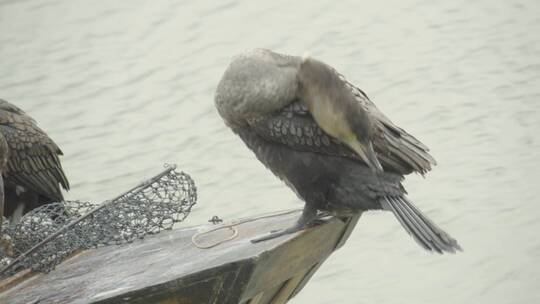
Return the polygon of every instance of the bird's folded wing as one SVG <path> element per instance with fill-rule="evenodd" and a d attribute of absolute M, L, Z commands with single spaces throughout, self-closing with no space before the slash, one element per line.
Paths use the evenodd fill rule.
<path fill-rule="evenodd" d="M 389 167 L 398 172 L 405 174 L 416 172 L 423 174 L 431 170 L 432 165 L 436 165 L 436 161 L 429 153 L 429 148 L 422 143 L 413 136 L 397 126 L 379 110 L 363 91 L 352 84 L 336 71 L 341 79 L 352 92 L 356 99 L 367 112 L 372 121 L 375 125 L 375 137 L 373 142 L 375 151 L 377 152 L 377 156 L 383 165 L 383 167 Z"/>
<path fill-rule="evenodd" d="M 33 190 L 42 195 L 54 200 L 62 200 L 63 198 L 59 185 L 65 189 L 69 189 L 69 183 L 62 169 L 58 155 L 62 155 L 62 152 L 56 144 L 36 125 L 34 120 L 28 116 L 21 110 L 14 106 L 3 101 L 0 104 L 0 127 L 9 147 L 8 165 L 4 174 L 7 178 L 16 183 Z"/>
<path fill-rule="evenodd" d="M 272 143 L 283 145 L 295 150 L 300 151 L 324 154 L 343 157 L 347 157 L 361 161 L 361 160 L 352 150 L 341 144 L 335 139 L 326 134 L 317 124 L 306 108 L 302 103 L 296 101 L 272 115 L 268 115 L 263 117 L 250 119 L 248 122 L 252 130 L 259 136 Z"/>
<path fill-rule="evenodd" d="M 252 130 L 267 141 L 287 146 L 298 151 L 317 153 L 350 158 L 363 163 L 361 159 L 350 149 L 325 133 L 316 123 L 306 107 L 297 100 L 273 115 L 248 120 Z M 374 145 L 378 157 L 385 170 L 403 174 L 414 172 L 426 173 L 436 161 L 428 153 L 427 147 L 403 130 L 396 126 L 380 112 L 364 93 L 358 89 L 358 93 L 365 98 L 364 104 L 369 110 L 376 124 L 377 132 Z"/>

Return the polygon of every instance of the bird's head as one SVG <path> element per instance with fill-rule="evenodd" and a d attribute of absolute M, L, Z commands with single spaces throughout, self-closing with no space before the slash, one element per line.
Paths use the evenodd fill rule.
<path fill-rule="evenodd" d="M 305 52 L 301 58 L 300 64 L 297 76 L 298 90 L 297 95 L 310 109 L 316 99 L 315 96 L 328 95 L 328 90 L 329 90 L 335 82 L 333 72 L 330 67 L 322 62 L 312 58 L 308 52 Z"/>
<path fill-rule="evenodd" d="M 253 49 L 235 57 L 229 65 L 219 83 L 215 95 L 215 104 L 220 114 L 227 123 L 232 126 L 245 124 L 248 119 L 263 116 L 283 108 L 295 99 L 297 88 L 297 75 L 301 60 L 301 57 L 283 55 L 264 49 Z"/>

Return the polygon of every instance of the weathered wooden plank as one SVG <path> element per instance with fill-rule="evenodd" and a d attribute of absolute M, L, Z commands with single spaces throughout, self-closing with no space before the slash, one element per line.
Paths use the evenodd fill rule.
<path fill-rule="evenodd" d="M 286 281 L 285 282 L 269 303 L 274 304 L 281 304 L 285 303 L 290 299 L 291 295 L 294 291 L 300 282 L 304 279 L 311 268 L 308 268 L 301 272 L 300 272 L 293 277 Z"/>
<path fill-rule="evenodd" d="M 220 229 L 200 236 L 196 241 L 201 246 L 219 244 L 207 249 L 199 248 L 192 243 L 192 237 L 200 231 L 213 229 L 217 226 L 208 225 L 164 232 L 126 245 L 105 247 L 87 251 L 64 262 L 49 274 L 39 274 L 1 293 L 0 302 L 13 304 L 34 302 L 45 303 L 276 303 L 283 303 L 299 290 L 311 276 L 315 265 L 320 265 L 348 235 L 356 221 L 344 221 L 333 218 L 323 224 L 307 230 L 260 243 L 252 244 L 250 240 L 271 230 L 289 227 L 299 218 L 300 210 L 281 214 L 245 219 L 222 225 Z"/>
<path fill-rule="evenodd" d="M 344 223 L 337 219 L 333 219 L 324 224 L 311 229 L 306 230 L 302 235 L 302 237 L 296 238 L 292 241 L 287 242 L 287 246 L 281 246 L 277 247 L 271 251 L 264 252 L 259 255 L 253 275 L 253 277 L 246 289 L 243 299 L 255 296 L 254 292 L 266 288 L 280 284 L 296 275 L 299 272 L 309 269 L 318 262 L 332 253 L 336 245 L 342 234 Z"/>
<path fill-rule="evenodd" d="M 335 250 L 336 250 L 343 246 L 346 242 L 350 236 L 361 216 L 361 213 L 359 213 L 346 219 L 345 226 L 343 233 L 335 246 Z M 324 262 L 327 258 L 324 258 L 311 268 L 310 270 L 299 283 L 294 291 L 290 296 L 290 298 L 294 297 L 298 293 L 299 293 L 315 273 Z"/>

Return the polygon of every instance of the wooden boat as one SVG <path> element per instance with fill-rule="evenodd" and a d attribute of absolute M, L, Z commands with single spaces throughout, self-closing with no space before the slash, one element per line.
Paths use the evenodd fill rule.
<path fill-rule="evenodd" d="M 82 252 L 63 262 L 49 273 L 28 275 L 0 283 L 0 303 L 20 304 L 35 303 L 191 303 L 244 303 L 248 304 L 285 303 L 300 291 L 330 254 L 344 244 L 361 215 L 343 219 L 329 217 L 323 224 L 303 231 L 260 243 L 250 243 L 251 239 L 273 230 L 292 226 L 300 215 L 301 210 L 284 212 L 252 217 L 215 225 L 211 224 L 162 232 L 125 245 L 103 247 Z"/>

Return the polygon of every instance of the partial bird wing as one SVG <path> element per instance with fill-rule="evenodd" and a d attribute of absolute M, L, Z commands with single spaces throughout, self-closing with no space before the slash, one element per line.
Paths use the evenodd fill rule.
<path fill-rule="evenodd" d="M 285 145 L 294 150 L 308 152 L 325 154 L 334 156 L 345 157 L 364 163 L 362 159 L 349 148 L 325 133 L 317 124 L 304 104 L 297 100 L 272 115 L 249 119 L 248 123 L 253 131 L 269 142 Z M 430 169 L 429 165 L 435 162 L 427 152 L 427 148 L 403 130 L 392 124 L 369 100 L 362 91 L 358 90 L 368 102 L 370 112 L 376 118 L 377 132 L 374 144 L 379 160 L 385 170 L 402 174 L 407 174 L 414 171 L 424 173 Z M 422 162 L 416 159 L 425 159 L 415 154 L 424 155 L 428 160 Z M 412 148 L 408 147 L 413 144 Z"/>
<path fill-rule="evenodd" d="M 374 148 L 380 161 L 383 163 L 383 167 L 389 167 L 403 174 L 413 172 L 417 172 L 423 174 L 431 170 L 431 165 L 436 165 L 436 161 L 429 153 L 429 148 L 413 136 L 401 128 L 397 126 L 379 110 L 376 106 L 362 90 L 352 84 L 341 74 L 334 69 L 340 78 L 351 91 L 361 106 L 365 109 L 375 125 L 375 137 L 373 141 Z"/>
<path fill-rule="evenodd" d="M 6 180 L 21 185 L 26 188 L 55 201 L 60 201 L 64 199 L 60 189 L 60 185 L 67 190 L 69 189 L 69 183 L 64 173 L 58 156 L 63 154 L 59 147 L 37 126 L 36 122 L 23 111 L 17 107 L 3 100 L 0 100 L 0 131 L 4 136 L 9 147 L 8 163 L 4 173 Z"/>
<path fill-rule="evenodd" d="M 313 118 L 304 104 L 298 101 L 295 101 L 287 106 L 271 115 L 248 119 L 248 123 L 252 131 L 264 139 L 270 142 L 287 146 L 292 149 L 305 152 L 311 152 L 344 157 L 361 160 L 353 151 L 325 133 L 318 125 Z"/>

